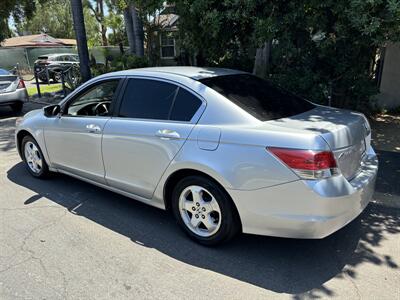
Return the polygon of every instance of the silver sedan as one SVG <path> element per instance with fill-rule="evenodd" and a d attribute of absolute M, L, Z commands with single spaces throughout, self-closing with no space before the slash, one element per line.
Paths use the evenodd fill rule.
<path fill-rule="evenodd" d="M 19 113 L 23 110 L 23 104 L 28 100 L 28 96 L 24 81 L 19 76 L 15 75 L 4 69 L 0 69 L 0 106 L 10 106 L 14 112 Z"/>
<path fill-rule="evenodd" d="M 185 67 L 162 67 L 131 70 L 106 74 L 92 79 L 74 91 L 59 104 L 30 112 L 17 122 L 16 143 L 21 157 L 32 175 L 39 178 L 47 177 L 51 172 L 64 173 L 159 208 L 171 210 L 180 226 L 193 239 L 203 244 L 211 245 L 227 241 L 239 232 L 293 238 L 323 238 L 340 229 L 359 215 L 371 200 L 377 171 L 377 157 L 371 145 L 371 131 L 367 119 L 360 113 L 317 105 L 298 97 L 248 73 L 225 69 Z"/>

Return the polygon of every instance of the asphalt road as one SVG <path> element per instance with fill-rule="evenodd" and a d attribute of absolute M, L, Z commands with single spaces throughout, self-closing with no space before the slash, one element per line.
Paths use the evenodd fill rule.
<path fill-rule="evenodd" d="M 323 240 L 296 240 L 246 235 L 239 236 L 229 244 L 216 248 L 209 248 L 198 245 L 191 241 L 179 230 L 171 216 L 165 212 L 68 177 L 60 175 L 48 180 L 39 180 L 29 176 L 15 150 L 14 135 L 15 116 L 6 108 L 0 108 L 0 299 L 235 299 L 268 299 L 283 298 L 304 299 L 321 298 L 356 299 L 400 299 L 400 213 L 399 170 L 400 156 L 398 152 L 386 151 L 381 167 L 375 200 L 362 215 L 342 230 Z M 31 109 L 39 105 L 29 104 L 25 109 Z"/>

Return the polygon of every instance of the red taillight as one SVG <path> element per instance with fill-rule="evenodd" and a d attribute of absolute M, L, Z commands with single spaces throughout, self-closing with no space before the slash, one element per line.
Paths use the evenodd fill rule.
<path fill-rule="evenodd" d="M 19 89 L 24 88 L 26 87 L 24 82 L 23 79 L 20 79 L 19 83 L 17 88 Z"/>
<path fill-rule="evenodd" d="M 330 177 L 338 172 L 337 167 L 336 161 L 332 152 L 328 151 L 318 151 L 306 150 L 292 149 L 282 148 L 268 147 L 267 150 L 274 154 L 278 158 L 297 173 L 300 177 L 308 179 L 314 179 Z"/>

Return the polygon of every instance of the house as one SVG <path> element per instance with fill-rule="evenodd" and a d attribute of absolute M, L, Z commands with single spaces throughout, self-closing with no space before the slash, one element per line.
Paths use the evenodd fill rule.
<path fill-rule="evenodd" d="M 10 69 L 16 66 L 22 70 L 30 70 L 38 56 L 51 53 L 57 53 L 76 52 L 76 40 L 74 39 L 55 38 L 45 34 L 37 34 L 33 35 L 28 35 L 9 38 L 0 43 L 0 68 Z"/>
<path fill-rule="evenodd" d="M 175 13 L 175 9 L 174 5 L 166 4 L 161 12 L 157 16 L 156 15 L 151 23 L 153 31 L 148 50 L 150 59 L 156 65 L 166 66 L 177 65 L 180 52 L 178 40 L 178 26 L 179 16 Z"/>

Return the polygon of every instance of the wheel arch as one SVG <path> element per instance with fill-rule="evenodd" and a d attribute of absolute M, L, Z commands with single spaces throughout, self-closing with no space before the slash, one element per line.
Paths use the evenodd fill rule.
<path fill-rule="evenodd" d="M 21 150 L 22 142 L 23 138 L 26 136 L 31 136 L 33 138 L 35 137 L 28 131 L 24 129 L 23 129 L 19 131 L 16 136 L 16 140 L 17 144 L 16 147 L 21 158 L 21 159 L 23 158 L 22 153 L 22 148 Z"/>
<path fill-rule="evenodd" d="M 163 197 L 166 210 L 170 210 L 171 206 L 172 194 L 174 186 L 182 179 L 189 176 L 195 176 L 195 175 L 204 177 L 212 181 L 220 187 L 226 194 L 229 198 L 233 206 L 236 215 L 240 223 L 240 228 L 242 228 L 242 224 L 239 212 L 236 205 L 231 196 L 225 187 L 216 179 L 212 176 L 204 172 L 194 169 L 188 168 L 184 168 L 175 171 L 169 175 L 164 185 L 163 192 Z"/>

